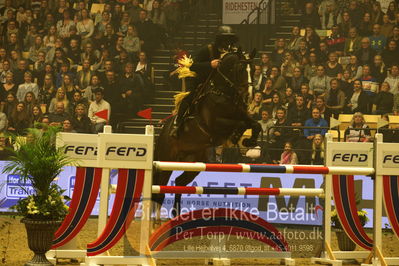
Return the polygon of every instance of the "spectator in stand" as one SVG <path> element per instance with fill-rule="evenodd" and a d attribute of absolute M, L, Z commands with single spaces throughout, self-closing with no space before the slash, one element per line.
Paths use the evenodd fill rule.
<path fill-rule="evenodd" d="M 3 113 L 5 113 L 7 117 L 8 118 L 10 119 L 14 110 L 15 109 L 18 102 L 18 101 L 14 93 L 12 92 L 8 92 L 6 96 L 4 104 L 2 102 L 2 109 Z"/>
<path fill-rule="evenodd" d="M 388 83 L 390 87 L 390 92 L 394 95 L 398 94 L 399 92 L 398 85 L 399 87 L 399 66 L 397 65 L 393 65 L 391 66 L 390 75 L 383 81 Z"/>
<path fill-rule="evenodd" d="M 298 159 L 297 155 L 292 149 L 292 143 L 290 142 L 286 142 L 284 146 L 284 150 L 282 154 L 281 153 L 280 164 L 284 165 L 289 164 L 298 164 Z"/>
<path fill-rule="evenodd" d="M 32 82 L 32 75 L 30 72 L 26 72 L 24 75 L 24 83 L 19 85 L 18 88 L 17 93 L 17 97 L 19 101 L 23 101 L 27 92 L 33 92 L 36 98 L 37 98 L 39 93 L 39 89 L 37 84 Z"/>
<path fill-rule="evenodd" d="M 302 126 L 304 125 L 306 120 L 310 117 L 310 111 L 306 106 L 304 101 L 304 97 L 301 95 L 297 95 L 296 97 L 295 106 L 288 110 L 288 113 L 287 118 L 291 126 Z"/>
<path fill-rule="evenodd" d="M 83 59 L 82 69 L 77 72 L 76 77 L 76 84 L 79 88 L 80 90 L 84 92 L 84 91 L 90 83 L 91 79 L 91 78 L 94 74 L 94 71 L 91 70 L 90 60 L 89 59 L 85 59 L 84 61 Z"/>
<path fill-rule="evenodd" d="M 289 135 L 289 131 L 287 128 L 283 128 L 284 126 L 288 126 L 288 124 L 286 116 L 286 109 L 282 108 L 278 110 L 277 109 L 275 127 L 276 127 L 273 133 L 274 137 L 272 138 L 275 140 L 273 144 L 270 148 L 271 148 L 271 152 L 270 153 L 273 163 L 278 163 L 280 152 Z"/>
<path fill-rule="evenodd" d="M 273 135 L 274 131 L 274 126 L 273 119 L 270 118 L 271 116 L 268 110 L 264 109 L 262 109 L 260 110 L 261 114 L 261 120 L 260 120 L 257 122 L 261 125 L 262 129 L 261 133 L 259 137 L 261 141 L 265 141 L 267 140 L 269 135 Z"/>
<path fill-rule="evenodd" d="M 349 37 L 349 32 L 352 27 L 352 24 L 350 16 L 348 12 L 347 11 L 343 11 L 345 12 L 342 12 L 341 19 L 339 23 L 338 24 L 339 31 L 343 36 L 345 38 Z"/>
<path fill-rule="evenodd" d="M 351 95 L 349 95 L 347 104 L 346 105 L 348 109 L 346 109 L 346 113 L 358 113 L 356 112 L 367 113 L 368 111 L 369 102 L 369 98 L 367 95 L 363 90 L 362 80 L 358 79 L 353 82 L 353 89 Z"/>
<path fill-rule="evenodd" d="M 315 107 L 319 109 L 321 119 L 322 118 L 327 119 L 327 117 L 325 115 L 326 110 L 325 101 L 323 97 L 317 97 L 315 100 Z"/>
<path fill-rule="evenodd" d="M 104 95 L 104 92 L 100 89 L 98 88 L 94 91 L 95 95 L 95 101 L 91 103 L 89 107 L 88 116 L 91 120 L 94 125 L 96 133 L 102 132 L 104 127 L 109 120 L 111 113 L 111 107 L 109 103 L 103 99 Z M 97 113 L 104 110 L 108 110 L 107 117 L 107 119 L 102 118 L 97 116 L 96 113 Z"/>
<path fill-rule="evenodd" d="M 262 95 L 260 92 L 256 92 L 251 102 L 248 106 L 248 108 L 247 110 L 250 117 L 255 120 L 259 120 L 261 116 L 260 111 L 260 110 L 262 106 Z"/>
<path fill-rule="evenodd" d="M 86 113 L 87 107 L 83 104 L 78 104 L 75 109 L 73 117 L 71 119 L 72 124 L 74 129 L 79 133 L 95 133 L 93 125 L 90 119 L 87 115 L 87 111 Z"/>
<path fill-rule="evenodd" d="M 399 44 L 399 25 L 396 26 L 395 25 L 392 32 L 392 36 L 388 39 L 388 42 L 392 40 L 394 40 L 396 43 L 398 48 Z"/>
<path fill-rule="evenodd" d="M 334 2 L 329 0 L 326 0 L 322 2 L 319 7 L 319 13 L 321 21 L 321 28 L 325 30 L 327 29 L 331 29 L 336 23 L 337 19 L 337 13 L 335 9 L 335 4 Z M 322 10 L 323 3 L 327 3 L 324 6 L 326 7 Z"/>
<path fill-rule="evenodd" d="M 29 118 L 23 102 L 19 102 L 15 107 L 10 117 L 9 116 L 8 131 L 18 135 L 23 135 L 27 132 L 24 131 L 29 127 Z"/>
<path fill-rule="evenodd" d="M 120 94 L 123 98 L 127 100 L 128 105 L 124 108 L 127 112 L 131 114 L 136 112 L 140 110 L 140 109 L 143 104 L 143 84 L 141 79 L 139 75 L 134 72 L 134 68 L 132 63 L 127 63 L 125 66 L 123 75 L 120 78 Z"/>
<path fill-rule="evenodd" d="M 292 78 L 294 74 L 294 70 L 295 68 L 300 66 L 299 62 L 297 62 L 292 53 L 288 51 L 286 53 L 285 51 L 285 56 L 282 64 L 281 67 L 282 76 L 288 79 Z"/>
<path fill-rule="evenodd" d="M 261 65 L 255 65 L 254 67 L 254 71 L 252 76 L 252 80 L 253 94 L 257 92 L 261 92 L 261 85 L 263 85 L 265 77 L 262 73 L 262 69 Z"/>
<path fill-rule="evenodd" d="M 308 83 L 302 83 L 300 87 L 300 93 L 298 93 L 304 97 L 304 101 L 306 108 L 310 109 L 313 103 L 314 97 L 314 95 L 309 93 L 309 87 Z"/>
<path fill-rule="evenodd" d="M 357 57 L 355 55 L 351 55 L 350 58 L 349 63 L 346 67 L 346 69 L 349 73 L 349 82 L 351 82 L 356 79 L 360 78 L 362 75 L 362 67 L 363 66 L 359 65 Z"/>
<path fill-rule="evenodd" d="M 89 11 L 85 9 L 84 9 L 79 12 L 79 20 L 76 25 L 78 35 L 82 38 L 82 43 L 83 45 L 89 41 L 94 32 L 94 23 L 92 19 L 90 17 Z"/>
<path fill-rule="evenodd" d="M 325 67 L 325 72 L 328 77 L 333 78 L 341 78 L 342 72 L 343 72 L 343 68 L 341 64 L 338 63 L 338 59 L 337 54 L 336 52 L 330 52 L 328 56 L 328 60 Z"/>
<path fill-rule="evenodd" d="M 333 118 L 338 118 L 339 114 L 343 111 L 345 104 L 345 95 L 343 91 L 339 88 L 339 83 L 338 79 L 332 79 L 330 82 L 330 88 L 325 94 L 324 99 L 325 97 L 326 107 L 326 118 L 328 122 L 331 116 L 335 117 Z"/>
<path fill-rule="evenodd" d="M 371 14 L 367 12 L 366 11 L 363 15 L 362 21 L 361 22 L 358 28 L 359 28 L 359 34 L 362 36 L 368 36 L 372 35 L 373 31 L 373 25 L 371 19 Z"/>
<path fill-rule="evenodd" d="M 345 38 L 345 37 L 341 35 L 339 31 L 339 27 L 337 25 L 333 25 L 331 29 L 332 31 L 331 35 L 326 38 L 326 41 L 328 46 L 328 50 L 331 52 L 335 52 L 339 55 L 342 55 L 344 50 Z"/>
<path fill-rule="evenodd" d="M 19 59 L 17 65 L 17 69 L 12 71 L 14 75 L 14 81 L 17 86 L 18 86 L 23 83 L 24 83 L 25 77 L 25 72 L 29 71 L 28 70 L 28 65 L 25 59 Z"/>
<path fill-rule="evenodd" d="M 0 86 L 0 98 L 1 102 L 4 102 L 6 98 L 6 95 L 11 92 L 14 94 L 18 93 L 17 92 L 17 87 L 13 79 L 13 73 L 11 72 L 7 72 L 7 73 L 5 76 L 5 83 L 1 83 Z"/>
<path fill-rule="evenodd" d="M 273 81 L 269 78 L 268 77 L 265 81 L 263 90 L 262 91 L 262 103 L 266 108 L 270 107 L 272 101 L 272 97 L 275 92 L 277 92 L 277 91 L 273 89 Z"/>
<path fill-rule="evenodd" d="M 29 52 L 29 59 L 31 63 L 34 63 L 39 60 L 38 59 L 39 52 L 46 52 L 47 48 L 44 45 L 41 36 L 36 36 L 34 45 L 30 47 Z"/>
<path fill-rule="evenodd" d="M 396 42 L 394 40 L 390 40 L 388 43 L 387 47 L 382 51 L 381 55 L 384 62 L 387 67 L 388 68 L 389 68 L 393 65 L 397 65 L 399 61 L 399 51 L 398 51 Z"/>
<path fill-rule="evenodd" d="M 302 38 L 299 42 L 299 46 L 297 50 L 294 51 L 294 56 L 296 59 L 300 64 L 304 64 L 305 62 L 306 60 L 306 63 L 309 56 L 309 50 L 307 46 L 307 42 L 303 39 Z"/>
<path fill-rule="evenodd" d="M 271 60 L 269 55 L 266 53 L 262 53 L 261 56 L 261 60 L 260 64 L 262 69 L 262 74 L 265 76 L 269 76 L 270 74 L 271 69 L 273 64 Z"/>
<path fill-rule="evenodd" d="M 301 85 L 304 83 L 309 83 L 309 82 L 302 74 L 301 68 L 299 67 L 295 67 L 294 69 L 293 76 L 289 79 L 289 83 L 288 87 L 289 87 L 295 92 L 293 93 L 299 94 L 301 89 Z"/>
<path fill-rule="evenodd" d="M 84 46 L 85 47 L 83 52 L 81 54 L 81 58 L 80 62 L 84 62 L 84 60 L 89 60 L 90 64 L 93 65 L 97 64 L 99 61 L 100 55 L 99 51 L 93 48 L 93 44 L 92 43 L 88 41 Z M 123 39 L 120 40 L 122 40 L 121 44 L 123 41 Z"/>
<path fill-rule="evenodd" d="M 320 110 L 316 107 L 312 109 L 312 118 L 311 118 L 307 120 L 306 121 L 304 125 L 306 127 L 328 127 L 328 125 L 327 121 L 322 118 L 321 117 Z M 315 136 L 319 134 L 323 136 L 327 133 L 327 129 L 318 129 L 314 128 L 316 129 L 304 129 L 304 136 L 309 140 L 313 140 Z"/>
<path fill-rule="evenodd" d="M 328 60 L 328 54 L 329 56 L 328 46 L 324 39 L 319 44 L 318 56 L 320 63 L 321 61 L 324 65 Z"/>
<path fill-rule="evenodd" d="M 347 142 L 367 142 L 371 141 L 371 137 L 369 128 L 365 123 L 364 117 L 362 113 L 360 112 L 356 112 L 353 116 L 351 122 L 349 126 L 345 131 L 345 138 Z"/>
<path fill-rule="evenodd" d="M 356 27 L 351 27 L 349 31 L 349 35 L 348 38 L 346 38 L 344 46 L 344 55 L 346 56 L 355 54 L 361 47 L 361 44 L 362 38 L 358 35 Z"/>
<path fill-rule="evenodd" d="M 56 107 L 58 103 L 63 103 L 63 105 L 64 109 L 68 110 L 69 102 L 69 101 L 66 96 L 65 90 L 61 87 L 57 89 L 55 97 L 52 99 L 51 100 L 47 110 L 49 114 L 56 112 Z"/>
<path fill-rule="evenodd" d="M 276 113 L 278 109 L 284 108 L 283 103 L 283 102 L 279 93 L 275 92 L 272 97 L 272 101 L 270 106 L 268 107 L 269 112 L 273 118 L 274 116 L 275 118 Z"/>
<path fill-rule="evenodd" d="M 67 111 L 70 115 L 73 115 L 75 111 L 76 106 L 79 104 L 83 104 L 86 106 L 88 106 L 89 105 L 87 99 L 82 97 L 82 95 L 79 91 L 75 91 L 74 93 L 71 101 L 69 101 L 69 105 Z"/>
<path fill-rule="evenodd" d="M 307 26 L 305 30 L 305 34 L 304 39 L 307 43 L 307 46 L 310 52 L 315 52 L 319 49 L 320 45 L 320 38 L 316 32 L 315 31 L 313 27 Z"/>
<path fill-rule="evenodd" d="M 376 82 L 375 78 L 371 75 L 371 70 L 369 65 L 363 65 L 362 68 L 362 75 L 360 79 L 361 79 L 363 86 L 364 91 L 366 92 L 369 97 L 373 97 L 378 89 L 378 85 L 374 82 Z M 370 109 L 371 111 L 371 106 Z"/>
<path fill-rule="evenodd" d="M 373 114 L 375 114 L 384 115 L 382 114 L 392 113 L 394 101 L 394 96 L 390 91 L 389 83 L 385 82 L 383 82 L 380 87 L 380 91 L 377 93 L 376 97 L 373 102 L 376 107 L 376 109 Z"/>
<path fill-rule="evenodd" d="M 318 61 L 317 54 L 313 52 L 312 51 L 309 55 L 309 62 L 305 65 L 304 72 L 304 76 L 309 80 L 317 75 L 317 74 Z"/>
<path fill-rule="evenodd" d="M 58 21 L 56 25 L 58 35 L 63 39 L 69 37 L 71 27 L 75 26 L 75 22 L 71 18 L 71 14 L 69 9 L 65 9 L 63 13 L 63 19 Z"/>
<path fill-rule="evenodd" d="M 281 75 L 280 74 L 280 70 L 278 67 L 274 66 L 273 66 L 271 70 L 270 76 L 269 76 L 272 81 L 272 89 L 277 91 L 280 92 L 284 91 L 287 85 L 287 82 L 285 78 Z"/>
<path fill-rule="evenodd" d="M 318 13 L 315 9 L 314 5 L 312 2 L 308 2 L 305 6 L 305 11 L 300 20 L 300 26 L 303 28 L 309 26 L 313 27 L 314 28 L 318 28 L 318 30 L 321 26 L 321 23 L 320 18 Z"/>
<path fill-rule="evenodd" d="M 378 24 L 382 25 L 383 21 L 384 12 L 383 12 L 381 7 L 381 3 L 377 1 L 376 1 L 372 3 L 372 9 L 371 13 L 372 17 L 372 21 L 374 24 Z"/>
<path fill-rule="evenodd" d="M 325 70 L 324 66 L 320 65 L 317 68 L 316 76 L 311 78 L 309 84 L 310 92 L 317 97 L 318 96 L 323 96 L 328 89 L 329 91 L 330 85 L 330 81 L 331 79 L 326 75 L 325 74 Z"/>
<path fill-rule="evenodd" d="M 325 153 L 323 138 L 323 136 L 319 134 L 315 134 L 313 140 L 312 145 L 311 164 L 314 165 L 324 165 Z"/>
<path fill-rule="evenodd" d="M 62 122 L 62 132 L 71 133 L 77 133 L 74 129 L 72 125 L 71 120 L 67 119 Z"/>
<path fill-rule="evenodd" d="M 381 32 L 381 25 L 379 24 L 374 24 L 373 27 L 373 34 L 370 36 L 369 37 L 371 44 L 371 48 L 373 48 L 377 53 L 381 53 L 382 51 L 386 46 L 387 39 L 386 38 Z"/>
<path fill-rule="evenodd" d="M 293 91 L 290 87 L 287 87 L 283 96 L 283 100 L 284 108 L 288 110 L 291 106 L 295 105 L 295 97 Z M 274 116 L 273 117 L 274 119 Z"/>
<path fill-rule="evenodd" d="M 83 96 L 87 101 L 91 103 L 91 102 L 95 101 L 94 92 L 97 88 L 103 89 L 100 84 L 100 80 L 98 75 L 92 75 L 91 78 L 90 85 L 84 90 L 84 94 Z"/>
<path fill-rule="evenodd" d="M 285 40 L 282 38 L 278 38 L 275 43 L 275 47 L 273 52 L 272 54 L 272 58 L 271 58 L 274 64 L 280 66 L 284 63 L 286 54 L 286 50 L 287 52 L 285 45 L 286 47 Z"/>
<path fill-rule="evenodd" d="M 50 49 L 55 46 L 55 42 L 58 37 L 57 32 L 56 26 L 54 25 L 52 25 L 49 29 L 47 35 L 43 37 L 42 43 L 39 43 L 46 49 Z M 35 45 L 37 46 L 39 44 L 37 38 L 35 40 Z"/>
<path fill-rule="evenodd" d="M 381 25 L 381 34 L 383 34 L 387 39 L 393 36 L 394 23 L 393 25 L 389 20 L 389 16 L 387 15 L 383 15 L 383 21 Z"/>
<path fill-rule="evenodd" d="M 35 95 L 34 96 L 33 92 L 27 92 L 24 99 L 25 108 L 28 113 L 31 113 L 33 106 L 36 105 L 37 101 Z"/>
<path fill-rule="evenodd" d="M 134 26 L 133 25 L 129 25 L 127 28 L 127 33 L 125 37 L 123 39 L 123 47 L 128 53 L 131 60 L 136 60 L 137 54 L 140 50 L 140 40 L 138 36 L 137 32 Z"/>
<path fill-rule="evenodd" d="M 30 123 L 29 127 L 34 127 L 36 123 L 41 123 L 43 116 L 42 110 L 38 104 L 37 104 L 33 106 L 30 113 Z"/>
<path fill-rule="evenodd" d="M 6 82 L 6 75 L 9 73 L 13 73 L 10 69 L 10 61 L 8 60 L 4 60 L 2 63 L 2 69 L 0 73 L 0 83 L 3 84 Z"/>
<path fill-rule="evenodd" d="M 56 103 L 55 112 L 49 114 L 50 127 L 51 126 L 61 126 L 63 121 L 70 118 L 69 114 L 65 111 L 64 103 L 62 102 L 58 102 Z"/>
<path fill-rule="evenodd" d="M 44 78 L 44 85 L 40 88 L 39 92 L 39 96 L 38 98 L 40 103 L 44 105 L 45 105 L 46 109 L 48 109 L 50 105 L 51 99 L 54 98 L 55 94 L 55 89 L 52 75 L 50 74 L 46 74 Z"/>
<path fill-rule="evenodd" d="M 298 50 L 299 50 L 300 46 L 300 42 L 304 39 L 303 38 L 300 34 L 300 28 L 297 26 L 293 26 L 291 33 L 291 36 L 288 42 L 287 47 L 288 50 L 294 52 Z"/>
<path fill-rule="evenodd" d="M 371 48 L 369 38 L 366 37 L 361 40 L 361 47 L 355 54 L 358 59 L 360 64 L 364 65 L 368 64 L 372 64 L 374 57 L 376 54 L 375 50 Z"/>
<path fill-rule="evenodd" d="M 139 14 L 139 19 L 135 24 L 140 40 L 142 40 L 142 50 L 145 51 L 148 57 L 151 58 L 153 54 L 153 52 L 157 47 L 159 43 L 159 36 L 155 35 L 157 31 L 153 29 L 155 28 L 155 27 L 153 23 L 150 19 L 148 19 L 147 11 L 143 10 L 141 10 Z"/>
<path fill-rule="evenodd" d="M 386 79 L 387 75 L 387 68 L 383 60 L 381 55 L 377 55 L 374 57 L 374 61 L 372 65 L 371 66 L 371 75 L 375 78 L 376 82 L 380 84 Z"/>
<path fill-rule="evenodd" d="M 391 23 L 395 24 L 396 22 L 396 14 L 398 11 L 398 7 L 396 2 L 395 1 L 391 1 L 388 6 L 387 13 L 388 16 Z"/>
<path fill-rule="evenodd" d="M 64 75 L 63 76 L 63 81 L 61 87 L 64 90 L 69 101 L 71 101 L 73 97 L 74 92 L 76 91 L 80 91 L 79 87 L 74 85 L 73 80 L 70 74 L 66 74 Z"/>
<path fill-rule="evenodd" d="M 350 77 L 350 74 L 348 70 L 345 70 L 344 72 L 341 80 L 338 81 L 340 81 L 340 85 L 339 85 L 341 89 L 344 93 L 347 101 L 348 98 L 350 94 L 351 96 L 353 89 L 353 81 Z"/>

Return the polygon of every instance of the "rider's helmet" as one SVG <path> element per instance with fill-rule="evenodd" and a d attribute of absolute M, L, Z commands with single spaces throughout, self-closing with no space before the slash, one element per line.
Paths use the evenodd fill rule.
<path fill-rule="evenodd" d="M 223 26 L 219 26 L 216 36 L 215 42 L 216 48 L 221 49 L 226 49 L 226 50 L 233 46 L 238 42 L 238 38 L 232 27 L 225 25 L 221 25 Z"/>

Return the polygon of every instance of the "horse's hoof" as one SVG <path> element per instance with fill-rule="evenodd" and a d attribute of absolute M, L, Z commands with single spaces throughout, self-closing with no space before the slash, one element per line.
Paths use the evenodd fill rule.
<path fill-rule="evenodd" d="M 252 147 L 257 146 L 257 141 L 252 139 L 246 138 L 248 139 L 244 139 L 242 142 L 243 146 L 248 147 Z"/>

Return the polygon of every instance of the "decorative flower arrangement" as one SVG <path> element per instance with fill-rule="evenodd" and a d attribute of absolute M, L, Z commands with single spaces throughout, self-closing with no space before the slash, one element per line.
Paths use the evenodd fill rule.
<path fill-rule="evenodd" d="M 331 222 L 334 227 L 338 228 L 342 228 L 342 226 L 339 220 L 338 215 L 336 209 L 334 209 L 331 213 Z M 361 211 L 357 211 L 360 221 L 363 226 L 369 221 L 369 218 L 367 216 L 368 213 L 364 210 L 359 210 Z"/>
<path fill-rule="evenodd" d="M 59 127 L 48 127 L 45 131 L 36 128 L 28 129 L 28 133 L 26 139 L 21 137 L 11 136 L 17 149 L 14 150 L 10 149 L 12 155 L 8 158 L 9 161 L 3 170 L 3 173 L 19 175 L 21 182 L 21 189 L 25 190 L 28 197 L 19 200 L 17 204 L 11 208 L 26 218 L 37 220 L 62 220 L 66 215 L 68 211 L 68 207 L 64 202 L 70 198 L 61 195 L 65 192 L 54 182 L 64 167 L 73 163 L 73 159 L 66 155 L 63 147 L 56 147 L 56 138 L 59 131 Z M 26 185 L 32 186 L 33 189 L 29 191 L 26 190 Z"/>

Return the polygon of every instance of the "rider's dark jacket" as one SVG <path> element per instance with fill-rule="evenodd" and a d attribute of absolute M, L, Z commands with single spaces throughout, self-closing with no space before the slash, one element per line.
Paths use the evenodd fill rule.
<path fill-rule="evenodd" d="M 204 83 L 212 71 L 211 62 L 212 60 L 216 59 L 220 59 L 220 53 L 214 44 L 209 44 L 202 47 L 193 58 L 193 64 L 191 68 L 192 71 L 196 72 L 197 76 L 195 79 L 192 90 L 196 88 L 199 84 Z"/>

